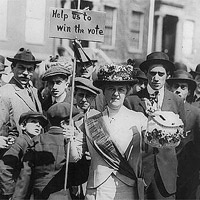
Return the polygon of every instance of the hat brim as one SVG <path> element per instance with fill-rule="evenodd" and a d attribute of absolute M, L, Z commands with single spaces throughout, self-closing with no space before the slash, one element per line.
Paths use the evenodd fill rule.
<path fill-rule="evenodd" d="M 41 123 L 42 127 L 44 127 L 48 125 L 48 121 L 44 116 L 40 115 L 34 115 L 36 114 L 32 115 L 31 114 L 26 116 L 25 116 L 19 119 L 19 124 L 21 124 L 25 121 L 31 118 L 35 118 L 39 119 L 40 123 Z"/>
<path fill-rule="evenodd" d="M 42 81 L 48 81 L 51 77 L 56 76 L 58 75 L 59 77 L 59 75 L 62 76 L 68 77 L 72 74 L 68 73 L 54 72 L 54 73 L 47 75 L 49 76 L 44 76 L 42 77 Z"/>
<path fill-rule="evenodd" d="M 80 88 L 90 92 L 96 95 L 101 93 L 99 92 L 101 91 L 95 91 L 83 85 L 77 85 L 74 87 L 79 88 Z"/>
<path fill-rule="evenodd" d="M 99 62 L 96 60 L 89 60 L 91 61 L 87 60 L 82 60 L 82 62 L 79 60 L 75 61 L 78 63 L 83 63 L 92 62 L 96 63 L 94 62 Z"/>
<path fill-rule="evenodd" d="M 112 84 L 119 85 L 130 85 L 130 86 L 135 84 L 139 82 L 138 81 L 137 79 L 133 80 L 126 80 L 116 81 L 112 80 L 114 81 L 99 80 L 94 81 L 94 83 L 93 83 L 95 87 L 97 87 L 101 89 L 102 88 L 106 85 Z"/>
<path fill-rule="evenodd" d="M 170 85 L 172 85 L 174 82 L 179 81 L 180 81 L 188 83 L 188 85 L 191 91 L 192 89 L 192 91 L 195 90 L 197 85 L 196 82 L 190 79 L 176 78 L 170 78 L 165 81 Z"/>
<path fill-rule="evenodd" d="M 171 61 L 160 59 L 154 59 L 150 60 L 147 60 L 143 62 L 140 64 L 140 69 L 144 72 L 149 70 L 147 69 L 151 68 L 149 67 L 155 64 L 163 64 L 163 65 L 166 69 L 166 70 L 171 72 L 171 73 L 175 70 L 175 66 L 174 65 Z"/>
<path fill-rule="evenodd" d="M 43 61 L 38 60 L 30 61 L 24 60 L 13 58 L 7 57 L 7 60 L 11 62 L 21 62 L 25 63 L 38 64 L 42 62 Z"/>

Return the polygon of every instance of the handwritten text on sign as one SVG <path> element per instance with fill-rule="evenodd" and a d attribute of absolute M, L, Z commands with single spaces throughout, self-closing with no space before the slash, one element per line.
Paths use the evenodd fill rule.
<path fill-rule="evenodd" d="M 96 41 L 103 42 L 104 38 L 105 20 L 105 13 L 103 12 L 99 12 L 80 10 L 67 9 L 55 8 L 50 8 L 50 37 L 61 38 L 75 39 L 76 38 L 80 40 Z"/>

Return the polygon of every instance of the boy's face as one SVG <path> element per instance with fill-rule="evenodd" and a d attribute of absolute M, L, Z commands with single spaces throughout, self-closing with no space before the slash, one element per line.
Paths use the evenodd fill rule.
<path fill-rule="evenodd" d="M 31 136 L 32 136 L 32 137 L 40 134 L 42 130 L 42 127 L 39 120 L 34 118 L 29 118 L 26 122 L 26 124 L 21 128 L 24 130 Z"/>
<path fill-rule="evenodd" d="M 54 76 L 51 78 L 52 79 L 48 81 L 48 86 L 52 96 L 54 97 L 58 97 L 62 95 L 64 93 L 65 93 L 69 83 L 67 78 L 65 79 L 58 75 Z"/>

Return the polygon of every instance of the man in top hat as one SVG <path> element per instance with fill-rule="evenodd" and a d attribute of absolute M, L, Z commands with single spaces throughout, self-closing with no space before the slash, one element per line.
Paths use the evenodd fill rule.
<path fill-rule="evenodd" d="M 95 58 L 93 50 L 90 48 L 78 48 L 77 55 L 76 72 L 76 76 L 78 77 L 82 77 L 90 79 L 92 79 L 92 75 L 95 69 L 95 63 L 98 61 Z"/>
<path fill-rule="evenodd" d="M 186 119 L 185 128 L 186 136 L 181 141 L 181 142 L 177 148 L 178 166 L 178 171 L 177 188 L 176 199 L 199 199 L 199 196 L 197 196 L 197 188 L 199 184 L 199 179 L 200 159 L 199 155 L 200 151 L 200 109 L 193 106 L 187 102 L 187 98 L 191 95 L 193 95 L 194 91 L 196 88 L 196 83 L 190 73 L 182 70 L 178 70 L 174 72 L 172 77 L 167 80 L 168 85 L 171 87 L 171 91 L 181 97 L 184 101 L 185 115 Z"/>
<path fill-rule="evenodd" d="M 2 79 L 2 75 L 5 74 L 3 75 L 7 75 L 6 71 L 5 73 L 5 68 L 9 66 L 5 65 L 5 57 L 1 55 L 0 56 L 0 87 L 6 84 Z"/>
<path fill-rule="evenodd" d="M 47 81 L 47 87 L 49 92 L 48 95 L 46 95 L 42 101 L 42 107 L 44 111 L 46 111 L 54 104 L 60 102 L 66 102 L 70 103 L 71 101 L 71 96 L 69 92 L 68 87 L 70 82 L 69 78 L 72 73 L 72 67 L 71 63 L 65 63 L 57 61 L 58 62 L 55 62 L 53 66 L 48 69 L 44 74 L 42 78 L 43 81 Z"/>
<path fill-rule="evenodd" d="M 13 74 L 14 74 L 9 83 L 1 87 L 0 88 L 0 97 L 2 101 L 5 105 L 4 107 L 0 106 L 0 130 L 2 127 L 2 123 L 7 126 L 7 130 L 11 129 L 10 128 L 10 124 L 9 120 L 14 122 L 17 129 L 20 134 L 22 132 L 18 123 L 21 114 L 26 112 L 30 110 L 40 112 L 42 112 L 41 104 L 38 98 L 37 89 L 30 85 L 30 81 L 36 66 L 36 64 L 40 63 L 41 61 L 35 59 L 33 55 L 30 50 L 24 48 L 20 48 L 16 55 L 12 58 L 10 57 L 6 58 L 11 62 L 12 62 L 11 67 Z"/>
<path fill-rule="evenodd" d="M 194 94 L 193 98 L 192 98 L 190 103 L 194 106 L 200 108 L 200 64 L 198 64 L 195 71 L 191 71 L 191 73 L 193 77 L 197 84 L 197 86 L 194 92 Z"/>
<path fill-rule="evenodd" d="M 171 111 L 179 115 L 183 122 L 185 121 L 184 106 L 183 100 L 179 97 L 166 89 L 165 85 L 167 77 L 173 72 L 174 68 L 174 64 L 169 61 L 169 57 L 165 53 L 161 52 L 153 52 L 147 56 L 146 60 L 140 64 L 140 69 L 145 72 L 148 80 L 147 88 L 139 92 L 135 95 L 129 96 L 125 104 L 128 108 L 133 110 L 143 112 L 147 116 L 151 113 L 157 110 L 166 111 Z M 177 160 L 175 148 L 162 149 L 153 148 L 145 143 L 145 152 L 143 156 L 143 165 L 144 175 L 145 181 L 147 185 L 146 192 L 146 199 L 174 199 L 176 190 L 177 168 Z"/>

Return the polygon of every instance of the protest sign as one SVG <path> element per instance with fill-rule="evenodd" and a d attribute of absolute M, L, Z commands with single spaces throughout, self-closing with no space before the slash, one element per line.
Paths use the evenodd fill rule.
<path fill-rule="evenodd" d="M 90 41 L 103 42 L 104 38 L 105 24 L 105 12 L 102 12 L 83 10 L 63 9 L 61 8 L 50 8 L 50 29 L 49 36 L 55 38 L 64 38 L 71 39 L 86 40 Z"/>

